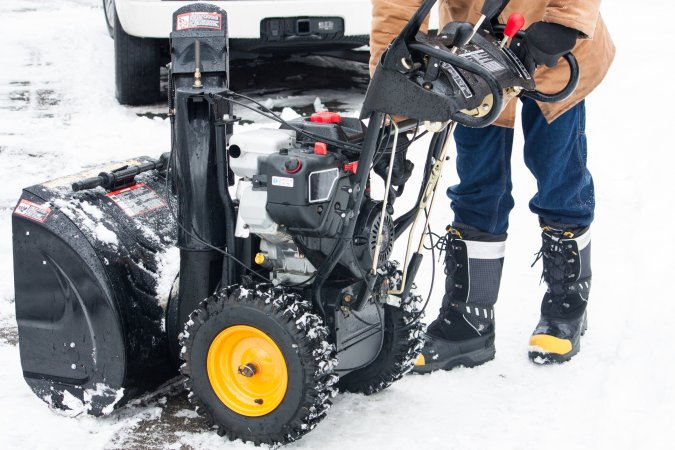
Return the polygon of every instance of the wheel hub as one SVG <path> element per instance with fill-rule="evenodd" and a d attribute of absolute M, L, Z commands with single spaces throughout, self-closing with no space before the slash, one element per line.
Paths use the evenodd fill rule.
<path fill-rule="evenodd" d="M 243 376 L 247 377 L 251 377 L 255 375 L 257 371 L 257 367 L 254 363 L 249 363 L 244 366 L 240 366 L 238 369 L 238 373 Z"/>
<path fill-rule="evenodd" d="M 227 328 L 220 332 L 211 343 L 207 358 L 207 371 L 212 388 L 220 400 L 232 411 L 245 416 L 256 417 L 268 414 L 276 409 L 283 400 L 288 384 L 288 372 L 283 354 L 272 338 L 263 331 L 249 325 L 235 325 Z"/>

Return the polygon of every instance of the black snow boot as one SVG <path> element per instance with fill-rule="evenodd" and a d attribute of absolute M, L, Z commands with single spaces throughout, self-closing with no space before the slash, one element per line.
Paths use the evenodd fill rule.
<path fill-rule="evenodd" d="M 560 363 L 567 361 L 580 351 L 580 337 L 584 334 L 587 325 L 586 308 L 591 285 L 590 251 L 591 247 L 589 228 L 563 229 L 545 225 L 542 228 L 542 247 L 535 261 L 543 259 L 543 270 L 542 277 L 548 286 L 542 302 L 540 320 L 529 342 L 529 359 L 538 364 Z"/>
<path fill-rule="evenodd" d="M 448 227 L 448 234 L 443 239 L 442 245 L 446 252 L 445 266 L 446 280 L 446 290 L 438 318 L 429 325 L 425 334 L 425 344 L 413 370 L 417 373 L 427 373 L 437 370 L 449 370 L 460 365 L 468 367 L 477 366 L 493 359 L 495 355 L 494 340 L 495 336 L 494 305 L 497 299 L 503 263 L 506 235 L 497 236 L 466 228 Z"/>

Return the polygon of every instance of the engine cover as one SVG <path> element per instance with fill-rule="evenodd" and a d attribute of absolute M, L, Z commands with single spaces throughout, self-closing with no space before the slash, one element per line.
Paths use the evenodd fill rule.
<path fill-rule="evenodd" d="M 270 155 L 278 153 L 282 149 L 287 149 L 295 146 L 295 132 L 291 130 L 269 129 L 263 128 L 233 135 L 230 139 L 229 143 L 230 167 L 237 176 L 244 178 L 251 178 L 260 173 L 260 166 Z"/>
<path fill-rule="evenodd" d="M 301 233 L 305 236 L 316 237 L 335 237 L 341 230 L 346 207 L 350 194 L 351 183 L 349 179 L 352 173 L 344 170 L 344 165 L 348 162 L 345 157 L 337 153 L 315 154 L 314 148 L 298 146 L 270 156 L 263 162 L 261 182 L 266 182 L 268 197 L 267 210 L 274 221 L 288 229 L 292 233 Z"/>

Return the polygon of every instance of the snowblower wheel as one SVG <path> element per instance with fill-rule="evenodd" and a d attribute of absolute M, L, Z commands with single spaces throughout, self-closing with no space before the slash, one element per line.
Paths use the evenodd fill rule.
<path fill-rule="evenodd" d="M 327 343 L 328 331 L 320 317 L 312 312 L 310 304 L 296 294 L 288 293 L 261 284 L 254 289 L 235 288 L 230 294 L 223 290 L 206 300 L 192 313 L 181 338 L 183 364 L 180 371 L 186 376 L 190 399 L 218 428 L 218 432 L 232 440 L 240 439 L 258 444 L 280 444 L 292 442 L 311 430 L 322 420 L 331 404 L 330 399 L 338 392 L 333 386 L 339 378 L 333 373 L 336 362 L 334 345 Z"/>
<path fill-rule="evenodd" d="M 385 327 L 384 338 L 381 351 L 377 358 L 367 366 L 349 373 L 341 377 L 338 383 L 338 388 L 343 391 L 368 395 L 374 394 L 383 390 L 412 370 L 416 359 L 423 346 L 421 314 L 415 305 L 419 304 L 419 297 L 413 297 L 399 307 L 384 304 L 385 320 Z"/>

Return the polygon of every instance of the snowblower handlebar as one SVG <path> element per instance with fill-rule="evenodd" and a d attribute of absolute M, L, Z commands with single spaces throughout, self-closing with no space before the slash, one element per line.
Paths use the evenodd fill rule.
<path fill-rule="evenodd" d="M 75 192 L 96 188 L 100 186 L 107 190 L 120 188 L 133 183 L 135 176 L 147 171 L 156 170 L 162 171 L 166 169 L 170 155 L 169 153 L 163 153 L 158 160 L 134 166 L 124 166 L 109 172 L 102 172 L 97 176 L 84 179 L 73 183 L 71 188 Z"/>
<path fill-rule="evenodd" d="M 579 83 L 580 71 L 578 63 L 575 57 L 572 53 L 568 53 L 562 56 L 569 66 L 570 70 L 570 77 L 568 82 L 562 90 L 556 93 L 552 94 L 543 93 L 538 90 L 530 91 L 524 91 L 522 95 L 537 101 L 548 103 L 553 103 L 562 101 L 569 97 L 576 89 Z"/>
<path fill-rule="evenodd" d="M 491 22 L 505 7 L 507 0 L 487 0 L 476 24 L 464 22 L 450 22 L 435 34 L 428 34 L 421 31 L 422 24 L 437 0 L 425 0 L 400 33 L 383 53 L 368 89 L 361 113 L 362 120 L 377 112 L 432 122 L 453 121 L 469 127 L 478 128 L 490 125 L 499 117 L 505 105 L 513 98 L 520 95 L 542 102 L 560 102 L 573 93 L 579 83 L 579 67 L 574 56 L 570 53 L 563 56 L 570 68 L 570 77 L 566 86 L 559 92 L 550 94 L 538 91 L 533 77 L 516 55 L 504 45 L 512 38 L 525 36 L 520 30 L 524 24 L 524 17 L 517 13 L 511 15 L 507 24 L 493 27 Z"/>

